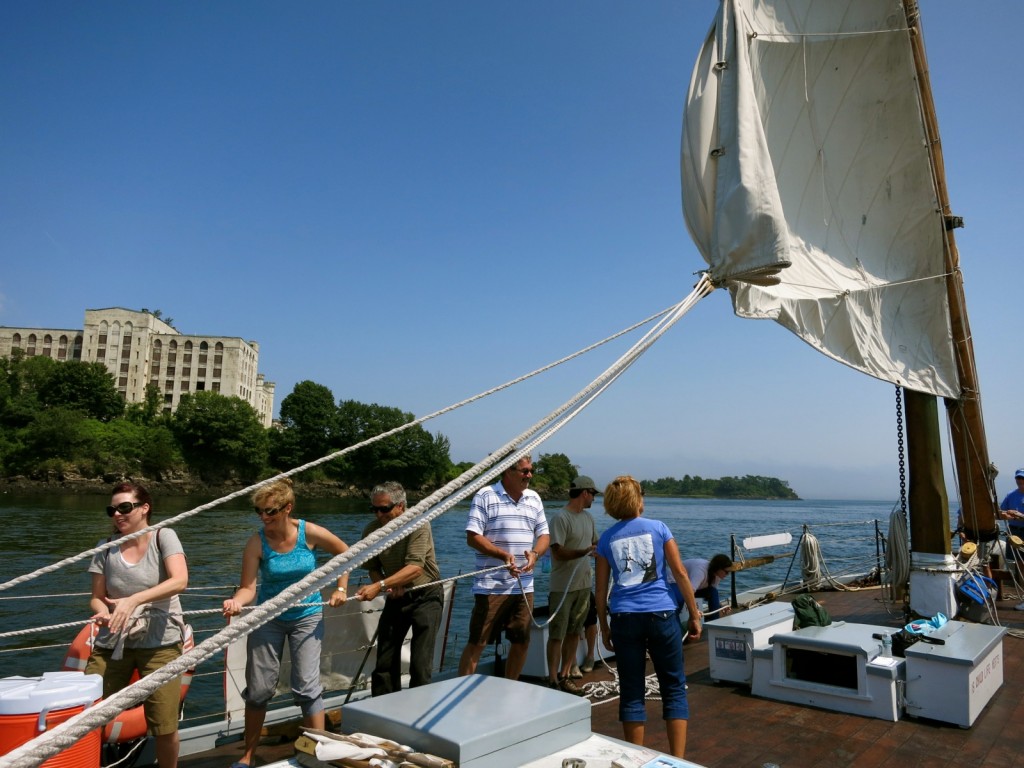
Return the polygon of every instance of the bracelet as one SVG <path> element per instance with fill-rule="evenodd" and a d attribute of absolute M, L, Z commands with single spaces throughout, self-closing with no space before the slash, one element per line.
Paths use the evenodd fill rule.
<path fill-rule="evenodd" d="M 381 592 L 384 592 L 388 591 L 388 588 L 385 580 L 381 580 L 379 583 L 379 587 Z"/>

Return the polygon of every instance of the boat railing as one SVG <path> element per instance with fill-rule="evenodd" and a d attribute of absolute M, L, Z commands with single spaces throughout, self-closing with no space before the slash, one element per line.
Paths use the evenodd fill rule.
<path fill-rule="evenodd" d="M 887 542 L 877 519 L 857 521 L 805 524 L 800 527 L 798 536 L 794 537 L 793 531 L 776 531 L 743 535 L 730 533 L 731 558 L 734 564 L 730 574 L 731 600 L 733 608 L 755 604 L 784 594 L 814 590 L 837 590 L 855 588 L 865 584 L 880 584 L 884 573 Z M 799 562 L 799 569 L 794 573 L 794 566 Z"/>

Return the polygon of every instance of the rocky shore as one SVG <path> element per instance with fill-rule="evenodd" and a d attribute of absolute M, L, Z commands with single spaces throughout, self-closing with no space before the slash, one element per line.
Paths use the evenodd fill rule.
<path fill-rule="evenodd" d="M 93 495 L 109 495 L 113 484 L 124 481 L 134 481 L 144 485 L 155 496 L 209 495 L 224 496 L 247 486 L 241 483 L 211 483 L 189 475 L 184 475 L 160 479 L 114 475 L 89 478 L 67 474 L 53 473 L 45 477 L 14 476 L 0 479 L 0 493 L 31 494 L 47 495 L 58 494 Z M 295 481 L 295 491 L 298 496 L 310 498 L 355 498 L 368 495 L 366 490 L 330 482 L 307 482 Z"/>

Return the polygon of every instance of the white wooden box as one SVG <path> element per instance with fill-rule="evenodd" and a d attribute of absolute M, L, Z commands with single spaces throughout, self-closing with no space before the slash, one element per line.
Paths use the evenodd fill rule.
<path fill-rule="evenodd" d="M 944 646 L 918 642 L 906 649 L 906 711 L 908 715 L 929 718 L 969 728 L 1003 683 L 1003 658 L 1002 639 L 1007 631 L 1001 627 L 951 621 L 932 634 L 945 642 Z"/>
<path fill-rule="evenodd" d="M 768 647 L 770 638 L 775 634 L 792 630 L 794 617 L 792 606 L 787 601 L 763 605 L 707 622 L 705 628 L 708 644 L 710 675 L 714 680 L 750 684 L 753 678 L 753 650 Z"/>

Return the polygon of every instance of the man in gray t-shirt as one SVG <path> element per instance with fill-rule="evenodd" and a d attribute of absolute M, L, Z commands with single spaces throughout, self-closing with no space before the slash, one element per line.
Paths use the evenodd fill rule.
<path fill-rule="evenodd" d="M 558 609 L 548 626 L 547 655 L 549 686 L 581 696 L 583 691 L 571 680 L 570 672 L 575 660 L 579 639 L 589 607 L 593 578 L 590 558 L 597 540 L 595 521 L 588 510 L 597 494 L 594 481 L 586 476 L 579 476 L 570 485 L 568 504 L 552 516 L 549 522 L 550 546 L 552 557 L 549 591 L 549 606 L 552 611 Z"/>

